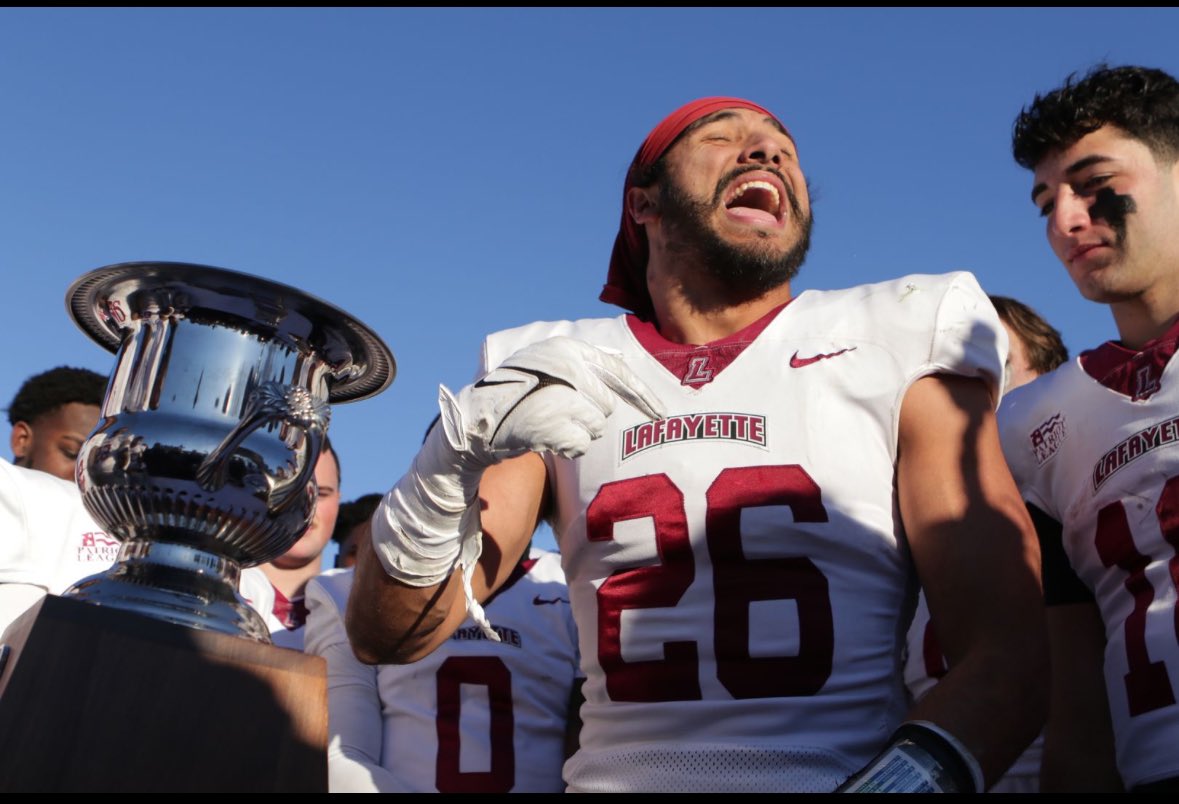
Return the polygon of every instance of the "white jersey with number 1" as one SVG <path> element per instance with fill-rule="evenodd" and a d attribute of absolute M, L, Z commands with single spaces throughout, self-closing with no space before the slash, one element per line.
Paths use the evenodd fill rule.
<path fill-rule="evenodd" d="M 1009 395 L 999 413 L 1004 451 L 1026 500 L 1054 521 L 1055 536 L 1043 547 L 1047 605 L 1082 602 L 1081 594 L 1098 605 L 1106 630 L 1104 667 L 1119 770 L 1127 787 L 1179 776 L 1179 633 L 1176 606 L 1179 562 L 1179 360 L 1174 359 L 1179 336 L 1179 326 L 1141 352 L 1133 353 L 1109 342 Z"/>
<path fill-rule="evenodd" d="M 634 317 L 531 324 L 487 338 L 483 367 L 494 367 L 523 346 L 556 335 L 578 338 L 620 355 L 665 404 L 667 418 L 653 423 L 620 401 L 604 435 L 577 461 L 546 456 L 555 507 L 557 535 L 578 627 L 586 679 L 581 749 L 565 766 L 570 789 L 593 791 L 831 791 L 879 751 L 907 711 L 899 659 L 916 588 L 894 494 L 899 412 L 907 389 L 920 377 L 940 372 L 982 378 L 999 398 L 1007 340 L 992 306 L 971 274 L 921 275 L 838 291 L 808 291 L 734 336 L 700 347 L 671 343 Z"/>

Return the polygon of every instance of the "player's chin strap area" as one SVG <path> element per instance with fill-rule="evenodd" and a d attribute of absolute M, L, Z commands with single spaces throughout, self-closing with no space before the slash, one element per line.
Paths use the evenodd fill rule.
<path fill-rule="evenodd" d="M 985 784 L 979 763 L 955 737 L 935 724 L 925 721 L 911 721 L 903 724 L 895 731 L 888 745 L 866 767 L 839 786 L 834 792 L 848 793 L 889 792 L 914 793 L 972 793 L 985 791 Z"/>

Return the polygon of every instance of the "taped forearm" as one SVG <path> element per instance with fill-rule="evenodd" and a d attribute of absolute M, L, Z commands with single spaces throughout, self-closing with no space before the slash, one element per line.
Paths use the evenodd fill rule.
<path fill-rule="evenodd" d="M 457 562 L 469 567 L 479 556 L 481 539 L 478 499 L 479 482 L 483 472 L 494 460 L 480 460 L 472 453 L 462 412 L 456 399 L 443 385 L 439 387 L 440 419 L 430 430 L 409 471 L 386 496 L 373 518 L 373 546 L 385 570 L 392 577 L 411 586 L 434 586 L 449 578 Z"/>
<path fill-rule="evenodd" d="M 374 549 L 385 570 L 391 577 L 412 586 L 432 586 L 441 583 L 453 572 L 465 540 L 479 537 L 478 500 L 478 483 L 483 471 L 464 468 L 447 443 L 441 427 L 434 427 L 409 471 L 386 496 L 374 515 L 372 535 Z"/>
<path fill-rule="evenodd" d="M 524 347 L 497 368 L 455 395 L 442 386 L 439 393 L 440 419 L 428 435 L 411 468 L 383 501 L 373 519 L 373 547 L 387 575 L 409 586 L 426 587 L 440 585 L 460 566 L 468 611 L 489 638 L 497 640 L 472 592 L 472 576 L 483 546 L 478 493 L 483 471 L 490 465 L 531 452 L 549 452 L 572 460 L 586 453 L 592 441 L 604 435 L 607 418 L 621 398 L 652 419 L 661 416 L 658 399 L 618 356 L 569 338 L 556 337 Z"/>
<path fill-rule="evenodd" d="M 425 587 L 439 585 L 461 567 L 466 610 L 491 640 L 499 641 L 473 593 L 472 576 L 482 550 L 482 534 L 479 516 L 478 483 L 487 464 L 477 461 L 467 449 L 462 417 L 450 392 L 442 386 L 440 393 L 441 421 L 431 429 L 410 470 L 386 496 L 374 515 L 372 523 L 372 543 L 375 552 L 388 576 L 410 586 Z"/>

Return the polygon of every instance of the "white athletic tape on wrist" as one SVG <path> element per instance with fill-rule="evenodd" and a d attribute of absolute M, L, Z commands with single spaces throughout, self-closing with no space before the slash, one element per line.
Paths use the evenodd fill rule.
<path fill-rule="evenodd" d="M 474 596 L 471 581 L 482 547 L 482 534 L 479 519 L 478 484 L 484 467 L 474 465 L 454 446 L 454 434 L 463 432 L 462 418 L 453 396 L 445 387 L 440 387 L 440 406 L 444 420 L 429 433 L 410 470 L 386 496 L 381 505 L 372 532 L 372 544 L 387 574 L 408 585 L 420 587 L 440 585 L 460 567 L 466 610 L 490 640 L 501 641 Z"/>
<path fill-rule="evenodd" d="M 489 638 L 498 641 L 472 591 L 472 576 L 482 548 L 478 488 L 483 471 L 491 464 L 531 451 L 549 451 L 571 459 L 584 454 L 590 442 L 604 434 L 606 420 L 621 399 L 652 419 L 663 416 L 660 401 L 619 357 L 584 342 L 558 336 L 524 347 L 456 396 L 443 386 L 439 390 L 440 422 L 428 436 L 411 469 L 381 504 L 386 527 L 374 528 L 373 543 L 388 575 L 414 586 L 432 586 L 444 581 L 460 565 L 467 610 Z"/>

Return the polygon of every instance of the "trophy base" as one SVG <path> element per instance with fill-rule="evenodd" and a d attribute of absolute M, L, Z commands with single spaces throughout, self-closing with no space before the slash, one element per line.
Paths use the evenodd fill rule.
<path fill-rule="evenodd" d="M 322 659 L 224 634 L 181 627 L 143 615 L 48 595 L 17 619 L 0 640 L 7 648 L 7 661 L 0 660 L 0 792 L 327 792 L 327 697 L 325 664 Z"/>
<path fill-rule="evenodd" d="M 262 617 L 236 592 L 241 570 L 235 562 L 221 556 L 181 544 L 133 540 L 122 543 L 116 564 L 107 571 L 81 580 L 64 592 L 63 596 L 95 605 L 125 610 L 189 628 L 237 636 L 272 645 L 268 627 Z"/>

